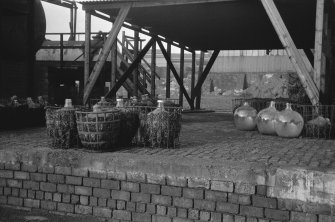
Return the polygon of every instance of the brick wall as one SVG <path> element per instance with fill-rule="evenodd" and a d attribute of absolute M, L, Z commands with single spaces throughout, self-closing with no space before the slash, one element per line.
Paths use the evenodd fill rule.
<path fill-rule="evenodd" d="M 0 163 L 0 204 L 30 208 L 39 208 L 52 212 L 72 215 L 76 214 L 97 216 L 112 221 L 177 222 L 205 221 L 242 222 L 274 222 L 278 221 L 315 222 L 335 222 L 335 216 L 331 216 L 334 211 L 329 204 L 313 204 L 295 200 L 289 200 L 267 197 L 268 187 L 264 185 L 256 185 L 226 181 L 213 181 L 200 178 L 193 178 L 169 176 L 140 172 L 102 171 L 96 171 L 79 168 L 65 167 L 39 166 L 20 163 Z"/>

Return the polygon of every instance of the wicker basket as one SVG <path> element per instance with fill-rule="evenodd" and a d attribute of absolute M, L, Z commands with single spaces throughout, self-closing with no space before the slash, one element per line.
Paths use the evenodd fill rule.
<path fill-rule="evenodd" d="M 124 147 L 132 145 L 135 136 L 139 128 L 140 121 L 139 120 L 139 114 L 134 107 L 125 107 L 121 108 L 117 108 L 121 111 L 120 130 L 120 134 L 118 146 Z"/>
<path fill-rule="evenodd" d="M 119 110 L 113 110 L 109 111 L 96 112 L 78 111 L 76 112 L 77 126 L 78 131 L 80 140 L 83 146 L 88 149 L 99 150 L 110 150 L 114 148 L 118 142 L 118 138 L 120 133 L 120 122 L 121 114 Z"/>
<path fill-rule="evenodd" d="M 49 144 L 54 148 L 61 148 L 66 149 L 77 146 L 79 145 L 77 128 L 76 124 L 75 115 L 75 109 L 66 109 L 59 107 L 46 107 L 46 120 L 47 134 L 50 139 Z"/>

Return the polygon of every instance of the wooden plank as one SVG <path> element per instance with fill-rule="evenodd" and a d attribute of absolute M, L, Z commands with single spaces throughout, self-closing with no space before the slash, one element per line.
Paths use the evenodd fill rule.
<path fill-rule="evenodd" d="M 265 10 L 283 45 L 286 50 L 289 57 L 292 63 L 296 70 L 300 80 L 310 100 L 313 105 L 319 105 L 319 91 L 311 77 L 309 76 L 307 67 L 306 66 L 300 53 L 296 47 L 282 19 L 273 1 L 274 0 L 261 0 L 262 3 Z"/>
<path fill-rule="evenodd" d="M 196 107 L 194 108 L 199 109 L 201 108 L 201 87 L 198 89 L 197 90 L 195 86 L 194 92 L 194 96 L 192 99 L 193 103 L 196 96 Z M 202 50 L 200 53 L 199 65 L 198 76 L 198 83 L 199 81 L 199 80 L 203 72 L 204 60 L 204 53 Z"/>
<path fill-rule="evenodd" d="M 172 62 L 170 57 L 168 56 L 167 52 L 164 47 L 161 41 L 159 40 L 157 40 L 157 42 L 168 64 L 177 82 L 181 88 L 181 90 L 183 93 L 189 104 L 192 109 L 193 105 L 192 101 L 187 92 L 184 86 L 182 81 L 178 75 L 178 74 Z"/>
<path fill-rule="evenodd" d="M 119 79 L 115 85 L 105 96 L 105 97 L 109 97 L 112 95 L 114 95 L 123 84 L 133 71 L 141 60 L 145 55 L 152 45 L 154 44 L 155 40 L 152 38 L 151 38 L 144 48 L 140 51 L 138 55 L 135 59 L 133 63 L 131 63 L 131 64 L 124 74 Z"/>
<path fill-rule="evenodd" d="M 316 15 L 315 36 L 315 40 L 314 67 L 314 73 L 313 78 L 315 83 L 318 88 L 322 91 L 320 87 L 321 83 L 322 67 L 322 61 L 323 43 L 324 23 L 324 12 L 325 0 L 317 0 L 316 11 Z"/>
<path fill-rule="evenodd" d="M 156 86 L 155 82 L 156 78 L 155 72 L 156 74 L 156 42 L 152 45 L 151 60 L 151 67 L 150 65 L 151 71 L 151 98 L 155 98 L 156 96 Z"/>
<path fill-rule="evenodd" d="M 138 66 L 136 66 L 133 72 L 133 81 L 135 88 L 133 90 L 133 96 L 139 97 L 138 96 L 138 85 L 139 73 Z M 138 54 L 139 46 L 139 32 L 135 31 L 134 34 L 134 44 L 133 55 L 135 58 Z M 141 62 L 140 60 L 139 65 Z"/>
<path fill-rule="evenodd" d="M 91 15 L 89 11 L 86 11 L 85 14 L 85 45 L 84 54 L 85 58 L 84 65 L 84 86 L 86 85 L 90 74 L 90 62 L 91 64 L 90 56 L 91 40 L 90 42 L 91 28 Z"/>
<path fill-rule="evenodd" d="M 170 90 L 171 86 L 170 84 L 171 80 L 170 75 L 171 77 L 171 72 L 170 67 L 167 61 L 166 70 L 166 98 L 170 98 Z M 167 55 L 170 59 L 171 57 L 171 44 L 169 43 L 167 43 Z"/>
<path fill-rule="evenodd" d="M 116 77 L 118 68 L 117 61 L 117 41 L 115 41 L 112 46 L 111 51 L 111 74 L 110 89 L 111 89 L 115 86 L 116 82 Z M 115 95 L 111 95 L 113 98 L 117 95 L 113 94 Z"/>
<path fill-rule="evenodd" d="M 119 13 L 115 22 L 114 23 L 112 28 L 99 56 L 97 61 L 89 78 L 85 87 L 84 94 L 84 101 L 83 99 L 84 104 L 86 104 L 90 95 L 91 92 L 99 76 L 105 62 L 107 58 L 112 45 L 116 39 L 118 34 L 127 15 L 130 10 L 131 6 L 131 4 L 125 4 L 123 8 L 120 9 Z"/>
<path fill-rule="evenodd" d="M 182 84 L 183 88 L 184 86 L 184 50 L 182 49 L 180 49 L 180 77 Z M 182 108 L 183 106 L 183 94 L 180 86 L 179 93 L 179 104 Z"/>
<path fill-rule="evenodd" d="M 191 98 L 194 98 L 194 93 L 195 81 L 195 77 L 196 61 L 196 54 L 194 50 L 192 53 L 192 66 L 191 81 Z M 194 103 L 194 99 L 192 99 L 193 104 Z"/>

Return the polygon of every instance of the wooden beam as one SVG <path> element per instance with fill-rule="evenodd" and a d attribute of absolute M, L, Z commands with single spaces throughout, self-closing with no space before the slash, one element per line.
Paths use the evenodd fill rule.
<path fill-rule="evenodd" d="M 86 85 L 90 74 L 90 62 L 91 64 L 90 56 L 91 40 L 90 42 L 91 28 L 91 15 L 89 11 L 86 11 L 85 14 L 85 46 L 84 53 L 85 57 L 84 66 L 84 86 Z"/>
<path fill-rule="evenodd" d="M 170 98 L 170 90 L 171 86 L 170 84 L 171 80 L 170 75 L 171 77 L 171 72 L 170 67 L 167 61 L 166 70 L 166 98 Z M 169 43 L 167 43 L 167 55 L 170 59 L 171 57 L 171 44 Z"/>
<path fill-rule="evenodd" d="M 183 88 L 184 86 L 184 50 L 182 49 L 180 49 L 180 77 L 182 84 Z M 180 86 L 179 93 L 179 104 L 182 108 L 183 106 L 183 94 Z"/>
<path fill-rule="evenodd" d="M 34 97 L 34 86 L 35 80 L 34 82 L 35 76 L 34 77 L 35 62 L 36 58 L 35 56 L 34 41 L 35 25 L 34 27 L 35 12 L 34 1 L 29 1 L 29 6 L 28 4 L 29 9 L 29 13 L 27 14 L 27 18 L 28 42 L 27 59 L 28 57 L 27 66 L 27 89 L 27 95 L 32 97 L 33 95 Z"/>
<path fill-rule="evenodd" d="M 131 63 L 131 64 L 124 74 L 119 79 L 115 85 L 105 96 L 105 97 L 109 97 L 112 95 L 114 95 L 123 84 L 133 71 L 150 48 L 154 43 L 156 41 L 152 38 L 151 38 L 144 48 L 141 50 L 135 59 L 133 63 Z"/>
<path fill-rule="evenodd" d="M 134 69 L 133 76 L 133 81 L 135 88 L 133 90 L 133 96 L 139 97 L 138 96 L 138 85 L 139 73 L 138 66 Z M 134 43 L 133 54 L 134 58 L 138 55 L 139 45 L 139 32 L 135 31 L 134 34 Z M 139 65 L 141 62 L 140 60 Z"/>
<path fill-rule="evenodd" d="M 300 53 L 296 47 L 283 21 L 273 0 L 261 0 L 263 6 L 271 22 L 279 37 L 279 38 L 287 52 L 288 55 L 292 63 L 296 70 L 300 80 L 310 100 L 313 105 L 319 105 L 319 91 L 314 82 L 310 76 L 307 68 Z"/>
<path fill-rule="evenodd" d="M 101 71 L 110 51 L 112 45 L 116 40 L 118 34 L 127 15 L 130 10 L 131 6 L 131 4 L 125 4 L 123 8 L 120 8 L 120 10 L 116 20 L 113 25 L 113 26 L 105 43 L 100 54 L 91 74 L 85 87 L 84 94 L 84 101 L 83 99 L 84 104 L 86 104 L 92 90 L 99 76 Z"/>
<path fill-rule="evenodd" d="M 195 81 L 195 77 L 196 61 L 196 54 L 194 50 L 192 53 L 192 66 L 191 81 L 191 98 L 194 98 L 194 93 Z M 193 105 L 194 103 L 194 99 L 192 99 Z"/>
<path fill-rule="evenodd" d="M 115 41 L 112 46 L 111 51 L 111 66 L 110 89 L 111 89 L 115 86 L 116 82 L 116 77 L 118 68 L 117 59 L 117 41 Z M 115 94 L 110 96 L 114 97 L 113 98 L 117 96 Z"/>
<path fill-rule="evenodd" d="M 156 86 L 155 82 L 156 78 L 155 79 L 156 75 L 155 76 L 156 72 L 156 42 L 154 42 L 153 46 L 152 44 L 151 61 L 151 67 L 150 65 L 151 71 L 151 98 L 153 98 L 153 100 L 156 96 Z"/>
<path fill-rule="evenodd" d="M 201 108 L 201 87 L 198 89 L 197 90 L 195 86 L 194 90 L 194 94 L 192 99 L 193 103 L 196 96 L 196 107 L 194 108 L 199 109 Z M 204 60 L 204 53 L 202 50 L 200 53 L 199 65 L 198 76 L 198 83 L 203 72 Z"/>
<path fill-rule="evenodd" d="M 191 99 L 188 94 L 185 88 L 181 79 L 180 79 L 176 70 L 163 45 L 161 41 L 159 40 L 157 40 L 157 42 L 168 64 L 176 80 L 181 88 L 181 90 L 183 93 L 189 104 L 191 108 L 193 108 L 193 104 Z"/>

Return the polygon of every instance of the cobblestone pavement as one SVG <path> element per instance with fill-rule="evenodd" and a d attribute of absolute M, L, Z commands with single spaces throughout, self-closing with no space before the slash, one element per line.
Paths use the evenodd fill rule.
<path fill-rule="evenodd" d="M 198 158 L 212 160 L 225 160 L 245 162 L 258 162 L 266 165 L 281 166 L 297 166 L 323 170 L 333 168 L 335 169 L 335 140 L 322 140 L 301 138 L 293 139 L 287 139 L 271 136 L 265 136 L 261 135 L 256 132 L 242 132 L 235 129 L 230 115 L 217 113 L 187 114 L 183 115 L 183 123 L 180 141 L 181 145 L 180 148 L 172 149 L 166 149 L 135 147 L 130 148 L 119 151 L 116 153 L 135 153 L 139 155 L 164 156 L 174 156 L 190 158 Z M 23 130 L 0 132 L 0 149 L 10 149 L 14 150 L 27 149 L 46 149 L 48 146 L 44 127 Z"/>

